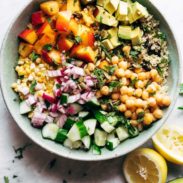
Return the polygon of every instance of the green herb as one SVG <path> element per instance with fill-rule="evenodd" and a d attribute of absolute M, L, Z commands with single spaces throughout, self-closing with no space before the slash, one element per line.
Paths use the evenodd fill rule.
<path fill-rule="evenodd" d="M 52 159 L 49 163 L 49 168 L 51 169 L 55 166 L 56 162 L 56 158 Z"/>
<path fill-rule="evenodd" d="M 61 86 L 58 82 L 56 85 L 57 90 L 58 89 L 62 88 L 61 87 Z"/>
<path fill-rule="evenodd" d="M 42 48 L 46 51 L 51 51 L 52 49 L 52 45 L 51 44 L 47 44 Z"/>
<path fill-rule="evenodd" d="M 156 35 L 156 37 L 164 41 L 166 40 L 166 36 L 165 33 L 161 32 L 158 32 Z"/>
<path fill-rule="evenodd" d="M 82 40 L 80 36 L 75 36 L 75 39 L 74 40 L 76 44 L 78 44 L 82 42 Z"/>
<path fill-rule="evenodd" d="M 158 64 L 156 68 L 157 70 L 159 75 L 162 76 L 163 76 L 163 70 L 162 69 Z"/>
<path fill-rule="evenodd" d="M 145 86 L 146 89 L 152 82 L 151 80 L 150 80 L 149 79 Z"/>
<path fill-rule="evenodd" d="M 25 144 L 24 146 L 17 148 L 13 147 L 16 154 L 15 158 L 20 159 L 24 158 L 23 157 L 23 153 L 26 149 L 28 147 L 32 145 L 33 144 Z"/>
<path fill-rule="evenodd" d="M 120 81 L 113 81 L 109 83 L 109 86 L 110 90 L 114 90 L 112 89 L 117 88 L 121 86 L 121 85 Z"/>
<path fill-rule="evenodd" d="M 116 69 L 116 66 L 105 66 L 105 68 L 106 68 L 108 73 L 111 75 L 113 75 Z"/>
<path fill-rule="evenodd" d="M 24 75 L 20 76 L 18 76 L 18 79 L 22 80 L 24 77 Z"/>
<path fill-rule="evenodd" d="M 29 56 L 29 57 L 32 61 L 36 61 L 37 57 L 38 59 L 39 57 L 40 56 L 33 51 Z"/>
<path fill-rule="evenodd" d="M 135 137 L 139 135 L 139 132 L 137 128 L 132 126 L 132 125 L 128 128 L 128 132 L 131 137 Z"/>
<path fill-rule="evenodd" d="M 160 63 L 158 64 L 156 68 L 160 76 L 163 77 L 163 73 L 165 68 L 168 67 L 169 61 L 168 59 L 162 58 Z"/>
<path fill-rule="evenodd" d="M 6 176 L 4 176 L 4 183 L 9 183 L 9 178 Z"/>
<path fill-rule="evenodd" d="M 49 108 L 51 104 L 47 101 L 45 99 L 45 104 L 47 108 Z"/>
<path fill-rule="evenodd" d="M 178 108 L 179 110 L 183 110 L 183 106 L 179 106 Z"/>
<path fill-rule="evenodd" d="M 34 94 L 35 92 L 35 88 L 37 84 L 36 80 L 34 80 L 31 84 L 29 91 L 30 91 L 30 94 Z"/>
<path fill-rule="evenodd" d="M 103 50 L 107 58 L 109 58 L 111 61 L 112 57 L 109 53 L 109 52 L 105 46 L 101 44 L 100 46 L 102 50 L 102 52 Z"/>
<path fill-rule="evenodd" d="M 52 21 L 50 17 L 47 18 L 48 23 L 52 23 L 50 22 Z"/>
<path fill-rule="evenodd" d="M 144 121 L 144 117 L 137 119 L 137 122 L 140 123 Z"/>
<path fill-rule="evenodd" d="M 135 78 L 131 80 L 130 86 L 133 87 L 134 87 L 136 83 L 138 80 L 138 78 L 136 76 Z"/>
<path fill-rule="evenodd" d="M 180 86 L 179 90 L 179 94 L 181 94 L 182 96 L 183 92 L 183 83 L 181 83 Z"/>
<path fill-rule="evenodd" d="M 104 85 L 105 81 L 104 82 L 105 78 L 104 71 L 102 69 L 96 68 L 93 72 L 93 73 L 96 77 L 97 78 L 99 87 L 102 87 Z"/>
<path fill-rule="evenodd" d="M 138 118 L 140 118 L 144 117 L 145 112 L 144 114 L 144 112 L 140 112 L 139 114 L 138 112 L 138 116 L 137 114 Z"/>
<path fill-rule="evenodd" d="M 101 15 L 99 18 L 99 22 L 102 23 L 103 17 Z"/>
<path fill-rule="evenodd" d="M 74 58 L 68 58 L 67 57 L 66 62 L 70 63 L 74 61 L 76 61 L 76 59 Z"/>
<path fill-rule="evenodd" d="M 132 50 L 131 49 L 130 54 L 132 57 L 132 58 L 137 59 L 138 57 L 139 52 L 134 50 Z"/>

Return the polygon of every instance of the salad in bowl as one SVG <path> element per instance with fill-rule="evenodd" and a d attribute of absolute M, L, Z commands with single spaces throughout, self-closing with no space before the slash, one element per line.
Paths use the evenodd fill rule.
<path fill-rule="evenodd" d="M 18 62 L 15 68 L 18 77 L 16 82 L 12 84 L 12 89 L 19 95 L 20 101 L 20 114 L 27 115 L 33 127 L 41 129 L 43 138 L 51 140 L 61 144 L 66 147 L 73 149 L 91 150 L 95 154 L 101 154 L 101 149 L 105 147 L 109 150 L 114 150 L 121 143 L 127 139 L 136 137 L 141 132 L 152 126 L 156 122 L 163 117 L 163 109 L 167 107 L 172 103 L 167 93 L 166 79 L 168 75 L 169 59 L 166 37 L 164 33 L 159 29 L 159 22 L 150 14 L 146 8 L 137 1 L 133 2 L 130 0 L 123 1 L 117 0 L 99 0 L 95 1 L 91 0 L 65 0 L 61 1 L 48 1 L 40 3 L 40 9 L 32 14 L 26 28 L 19 35 L 19 46 L 18 50 L 19 56 Z"/>

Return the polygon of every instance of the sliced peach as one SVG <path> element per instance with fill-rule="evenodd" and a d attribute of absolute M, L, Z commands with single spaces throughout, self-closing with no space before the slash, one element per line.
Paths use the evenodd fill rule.
<path fill-rule="evenodd" d="M 27 29 L 25 30 L 19 34 L 19 37 L 27 42 L 31 44 L 35 44 L 34 43 L 37 39 L 38 37 L 35 31 L 31 29 Z"/>
<path fill-rule="evenodd" d="M 59 11 L 59 3 L 55 1 L 46 1 L 48 2 L 44 2 L 40 4 L 40 7 L 42 11 L 48 15 L 54 15 L 58 13 Z"/>
<path fill-rule="evenodd" d="M 58 13 L 58 16 L 56 22 L 56 29 L 61 32 L 66 33 L 67 33 L 71 30 L 69 30 L 70 21 L 72 14 L 72 12 L 70 11 L 62 11 Z"/>
<path fill-rule="evenodd" d="M 62 52 L 63 51 L 67 51 L 71 49 L 71 48 L 74 44 L 74 42 L 69 39 L 65 37 L 60 37 L 57 44 L 58 44 L 58 49 Z"/>
<path fill-rule="evenodd" d="M 95 39 L 94 32 L 92 31 L 88 32 L 86 32 L 81 35 L 82 43 L 83 45 L 93 47 L 94 45 Z"/>
<path fill-rule="evenodd" d="M 88 46 L 86 47 L 82 45 L 78 45 L 76 46 L 72 49 L 71 54 L 70 56 L 73 57 L 83 60 L 87 62 L 95 62 L 95 53 L 92 49 L 92 48 Z"/>
<path fill-rule="evenodd" d="M 53 32 L 53 30 L 48 22 L 46 21 L 37 31 L 38 36 L 39 35 L 51 32 Z"/>
<path fill-rule="evenodd" d="M 25 58 L 26 57 L 33 51 L 33 45 L 27 43 L 21 42 L 19 45 L 19 54 L 23 57 Z"/>
<path fill-rule="evenodd" d="M 36 11 L 38 12 L 34 12 L 31 17 L 31 21 L 34 26 L 44 23 L 45 19 L 45 17 L 43 15 L 42 11 Z"/>
<path fill-rule="evenodd" d="M 51 65 L 55 65 L 53 64 L 60 65 L 61 63 L 61 53 L 58 51 L 54 49 L 52 50 L 49 52 L 48 52 L 44 50 L 42 50 L 42 57 L 45 62 Z"/>
<path fill-rule="evenodd" d="M 46 34 L 43 34 L 39 40 L 35 43 L 34 47 L 35 51 L 39 54 L 41 54 L 41 52 L 44 46 L 48 44 L 53 45 L 51 46 L 55 45 L 56 38 L 56 34 L 50 33 Z"/>

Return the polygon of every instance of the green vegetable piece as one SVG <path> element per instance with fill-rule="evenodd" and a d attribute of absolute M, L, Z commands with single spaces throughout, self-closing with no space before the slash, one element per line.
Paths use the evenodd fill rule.
<path fill-rule="evenodd" d="M 68 130 L 72 129 L 71 128 L 75 123 L 75 121 L 70 118 L 68 118 L 63 127 L 64 129 Z"/>
<path fill-rule="evenodd" d="M 180 86 L 179 90 L 179 94 L 183 94 L 183 83 L 181 83 Z"/>
<path fill-rule="evenodd" d="M 68 130 L 63 129 L 59 129 L 57 135 L 55 139 L 56 142 L 64 143 L 64 142 L 67 138 L 67 136 Z"/>
<path fill-rule="evenodd" d="M 61 98 L 60 99 L 60 104 L 66 104 L 68 101 L 68 94 L 62 94 Z"/>
<path fill-rule="evenodd" d="M 34 80 L 31 85 L 29 90 L 30 94 L 34 94 L 35 92 L 35 88 L 37 84 L 36 80 Z"/>
<path fill-rule="evenodd" d="M 39 57 L 40 56 L 33 51 L 29 56 L 29 57 L 33 62 L 36 61 L 37 57 L 38 59 Z"/>
<path fill-rule="evenodd" d="M 80 134 L 81 139 L 82 138 L 87 135 L 88 135 L 87 129 L 86 128 L 84 124 L 83 125 L 83 121 L 80 121 L 76 123 L 77 128 L 78 127 Z"/>
<path fill-rule="evenodd" d="M 101 148 L 95 144 L 92 145 L 92 150 L 93 154 L 97 155 L 101 155 Z"/>
<path fill-rule="evenodd" d="M 107 117 L 98 110 L 94 110 L 93 113 L 95 117 L 99 123 L 103 123 L 103 122 L 107 121 Z"/>
<path fill-rule="evenodd" d="M 47 44 L 42 48 L 46 51 L 51 51 L 52 49 L 52 45 L 48 44 Z"/>

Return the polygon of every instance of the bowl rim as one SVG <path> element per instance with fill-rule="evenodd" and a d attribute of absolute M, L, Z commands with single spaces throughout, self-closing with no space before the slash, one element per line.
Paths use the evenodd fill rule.
<path fill-rule="evenodd" d="M 16 123 L 23 133 L 35 143 L 41 147 L 49 152 L 62 157 L 65 158 L 80 161 L 100 161 L 112 159 L 123 156 L 134 150 L 138 148 L 147 142 L 159 129 L 155 129 L 150 135 L 149 133 L 145 139 L 140 141 L 136 146 L 133 146 L 133 148 L 129 148 L 125 153 L 117 153 L 119 154 L 112 153 L 109 155 L 105 157 L 105 156 L 100 155 L 100 159 L 99 157 L 95 158 L 93 155 L 93 158 L 89 157 L 82 158 L 82 156 L 77 156 L 77 157 L 70 154 L 68 156 L 60 151 L 54 150 L 45 146 L 41 143 L 39 139 L 38 140 L 31 136 L 25 131 L 16 118 L 16 116 L 12 113 L 9 105 L 5 98 L 4 92 L 5 88 L 2 84 L 3 72 L 0 72 L 0 87 L 3 99 L 4 102 L 8 111 Z M 175 42 L 178 55 L 178 61 L 179 65 L 177 77 L 178 77 L 175 87 L 177 88 L 180 82 L 181 78 L 181 67 L 182 63 L 181 60 L 182 60 L 179 42 L 178 41 L 177 36 L 174 32 L 174 30 L 167 20 L 166 18 L 161 12 L 157 6 L 149 0 L 147 0 L 150 5 L 154 9 L 159 13 L 168 27 L 172 35 L 173 39 Z M 16 15 L 11 21 L 8 27 L 4 37 L 2 41 L 2 43 L 0 51 L 0 68 L 2 68 L 3 63 L 2 59 L 6 41 L 13 25 L 18 18 L 20 15 L 21 17 L 22 12 L 31 5 L 32 1 L 30 1 L 22 7 Z M 174 99 L 171 104 L 171 105 L 166 113 L 166 115 L 161 119 L 163 120 L 160 126 L 161 127 L 162 127 L 164 123 L 165 123 L 172 111 L 175 105 L 176 101 L 178 97 L 178 90 L 175 90 L 174 95 L 173 94 Z"/>

